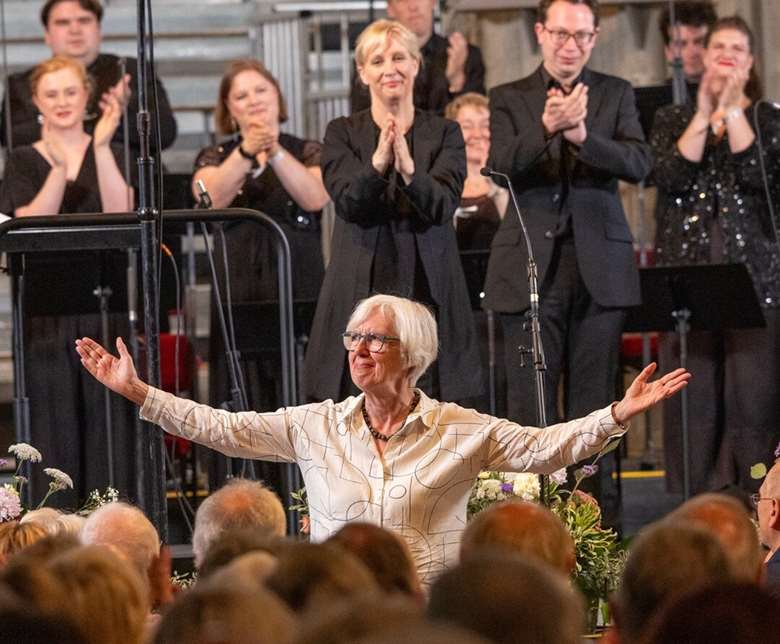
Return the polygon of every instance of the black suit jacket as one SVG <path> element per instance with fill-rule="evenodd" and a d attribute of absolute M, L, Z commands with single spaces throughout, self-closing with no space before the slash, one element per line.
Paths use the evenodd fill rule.
<path fill-rule="evenodd" d="M 618 194 L 618 179 L 634 182 L 642 180 L 651 169 L 652 157 L 639 123 L 633 90 L 627 81 L 585 69 L 580 80 L 589 86 L 586 140 L 574 157 L 567 186 L 562 182 L 560 168 L 561 135 L 556 136 L 547 148 L 541 119 L 548 91 L 540 68 L 528 77 L 496 88 L 490 94 L 492 146 L 490 164 L 494 169 L 509 175 L 512 179 L 533 246 L 541 285 L 549 265 L 555 241 L 555 231 L 564 208 L 569 213 L 580 273 L 590 294 L 599 305 L 610 307 L 634 306 L 640 303 L 638 272 L 635 264 L 631 233 Z M 493 240 L 486 280 L 486 294 L 483 307 L 501 312 L 521 312 L 530 306 L 527 279 L 527 253 L 515 210 L 511 206 Z"/>
<path fill-rule="evenodd" d="M 440 390 L 443 398 L 451 400 L 480 394 L 482 388 L 480 362 L 469 298 L 460 262 L 452 219 L 459 202 L 466 173 L 464 142 L 458 124 L 426 112 L 416 111 L 412 131 L 415 172 L 412 183 L 400 189 L 401 196 L 391 197 L 388 181 L 376 172 L 371 162 L 376 145 L 377 129 L 368 110 L 329 122 L 321 158 L 324 183 L 333 201 L 337 213 L 330 261 L 318 302 L 306 358 L 307 395 L 312 399 L 337 398 L 346 361 L 341 336 L 355 303 L 369 295 L 380 226 L 397 216 L 398 200 L 405 199 L 404 211 L 408 213 L 419 255 L 418 270 L 423 270 L 438 313 Z"/>
<path fill-rule="evenodd" d="M 40 139 L 40 125 L 37 120 L 38 112 L 32 101 L 30 83 L 32 68 L 26 71 L 8 76 L 6 87 L 9 96 L 12 119 L 12 143 L 14 148 L 31 144 Z M 120 59 L 117 55 L 103 53 L 89 66 L 87 70 L 93 82 L 93 90 L 86 112 L 95 116 L 84 124 L 86 131 L 92 133 L 101 113 L 98 103 L 103 93 L 118 82 L 121 75 Z M 139 136 L 137 126 L 138 101 L 137 90 L 137 62 L 135 58 L 126 57 L 126 72 L 130 77 L 130 86 L 132 93 L 128 106 L 129 136 L 130 147 L 137 153 L 139 149 Z M 167 148 L 174 142 L 177 132 L 176 122 L 171 109 L 166 92 L 160 80 L 155 78 L 159 101 L 159 110 L 162 148 Z M 6 101 L 3 101 L 0 117 L 0 142 L 7 147 L 6 134 Z M 116 144 L 123 145 L 123 126 L 121 121 L 113 139 Z M 151 110 L 153 86 L 149 82 L 148 98 Z M 152 141 L 156 137 L 152 127 Z M 132 159 L 133 166 L 136 159 Z"/>
<path fill-rule="evenodd" d="M 463 88 L 456 94 L 450 93 L 446 75 L 448 39 L 435 33 L 421 49 L 422 63 L 414 84 L 413 98 L 415 107 L 442 115 L 448 103 L 457 96 L 469 92 L 486 93 L 484 84 L 485 70 L 481 50 L 476 46 L 468 45 L 468 52 L 464 70 L 465 80 Z M 370 107 L 370 97 L 368 89 L 362 82 L 354 68 L 350 100 L 352 114 Z"/>

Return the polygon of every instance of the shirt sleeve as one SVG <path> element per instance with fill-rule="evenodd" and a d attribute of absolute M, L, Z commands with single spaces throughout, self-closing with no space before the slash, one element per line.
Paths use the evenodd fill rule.
<path fill-rule="evenodd" d="M 168 433 L 188 439 L 232 457 L 242 457 L 279 462 L 296 462 L 293 435 L 292 408 L 282 408 L 274 412 L 263 413 L 253 412 L 242 412 L 234 413 L 218 409 L 176 396 L 150 386 L 148 393 L 140 412 L 141 418 L 158 425 Z"/>
<path fill-rule="evenodd" d="M 485 460 L 482 466 L 482 470 L 549 474 L 598 453 L 613 440 L 622 436 L 626 430 L 615 423 L 610 406 L 593 412 L 585 417 L 543 428 L 522 426 L 509 420 L 493 418 L 488 428 L 488 442 Z"/>
<path fill-rule="evenodd" d="M 668 106 L 660 109 L 656 112 L 650 137 L 650 142 L 655 158 L 655 163 L 653 174 L 656 184 L 670 193 L 685 193 L 689 191 L 696 179 L 699 165 L 683 157 L 679 150 L 677 142 L 687 127 L 693 114 L 688 106 Z"/>

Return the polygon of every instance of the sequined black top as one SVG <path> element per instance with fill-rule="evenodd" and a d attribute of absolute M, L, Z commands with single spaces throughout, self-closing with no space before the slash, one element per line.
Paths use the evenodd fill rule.
<path fill-rule="evenodd" d="M 663 265 L 684 265 L 714 263 L 744 263 L 749 271 L 762 308 L 780 308 L 780 251 L 776 242 L 763 185 L 756 141 L 743 152 L 732 154 L 726 135 L 719 140 L 710 131 L 701 162 L 694 163 L 684 158 L 677 149 L 677 142 L 694 115 L 694 106 L 672 106 L 660 108 L 656 115 L 651 136 L 651 144 L 656 157 L 654 175 L 659 188 L 666 192 L 666 206 L 658 209 L 656 240 L 657 263 Z M 777 202 L 780 173 L 780 114 L 768 108 L 760 110 L 760 125 L 765 152 L 765 163 L 773 198 Z M 748 120 L 753 123 L 753 109 L 749 108 L 746 113 Z"/>

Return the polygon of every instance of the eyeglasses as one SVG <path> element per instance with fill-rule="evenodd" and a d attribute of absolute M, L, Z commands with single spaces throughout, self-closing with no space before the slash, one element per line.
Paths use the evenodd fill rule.
<path fill-rule="evenodd" d="M 750 499 L 752 504 L 755 508 L 758 508 L 758 502 L 768 500 L 772 501 L 776 500 L 772 497 L 764 497 L 760 496 L 760 493 L 754 493 L 750 495 Z"/>
<path fill-rule="evenodd" d="M 354 331 L 347 331 L 342 335 L 345 348 L 350 351 L 356 350 L 361 341 L 365 340 L 368 350 L 373 353 L 377 353 L 382 351 L 385 344 L 389 342 L 398 342 L 401 338 L 390 336 L 377 334 L 369 332 L 367 333 L 361 333 Z"/>
<path fill-rule="evenodd" d="M 573 38 L 577 46 L 582 49 L 591 43 L 597 32 L 578 31 L 573 33 L 565 30 L 552 30 L 543 26 L 543 28 L 551 37 L 554 44 L 559 47 L 564 46 L 570 38 Z"/>

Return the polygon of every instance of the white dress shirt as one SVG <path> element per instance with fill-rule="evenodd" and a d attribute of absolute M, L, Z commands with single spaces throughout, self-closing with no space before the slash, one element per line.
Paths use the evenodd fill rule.
<path fill-rule="evenodd" d="M 429 585 L 442 571 L 458 563 L 460 537 L 466 523 L 467 500 L 478 473 L 483 470 L 548 474 L 598 452 L 609 440 L 626 432 L 614 422 L 609 406 L 585 417 L 543 429 L 525 426 L 431 399 L 421 392 L 420 404 L 387 443 L 383 455 L 379 453 L 362 417 L 363 394 L 337 403 L 330 400 L 265 413 L 251 412 L 232 413 L 208 407 L 151 387 L 141 410 L 141 417 L 159 425 L 166 431 L 235 457 L 296 463 L 300 467 L 307 491 L 310 511 L 312 541 L 324 541 L 349 521 L 364 521 L 394 530 L 408 542 L 422 582 Z"/>

